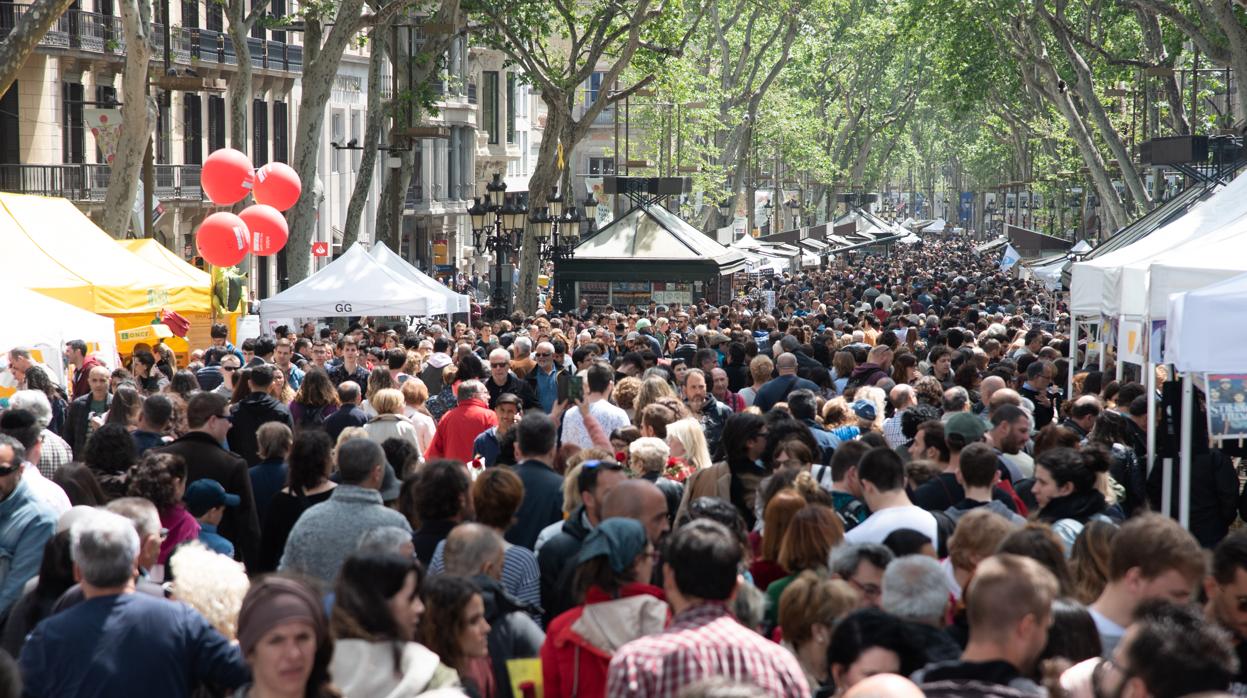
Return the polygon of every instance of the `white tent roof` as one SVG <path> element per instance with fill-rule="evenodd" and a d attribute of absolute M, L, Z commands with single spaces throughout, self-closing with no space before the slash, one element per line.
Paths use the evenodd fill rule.
<path fill-rule="evenodd" d="M 1085 240 L 1079 240 L 1070 250 L 1070 252 L 1076 254 L 1083 254 L 1092 250 L 1094 248 Z"/>
<path fill-rule="evenodd" d="M 914 225 L 915 221 L 912 217 L 907 217 L 900 225 L 903 227 L 908 228 Z"/>
<path fill-rule="evenodd" d="M 1240 373 L 1247 369 L 1247 354 L 1243 349 L 1247 344 L 1247 273 L 1188 292 L 1172 294 L 1168 300 L 1168 322 L 1166 328 L 1165 361 L 1174 363 L 1178 371 Z"/>
<path fill-rule="evenodd" d="M 470 311 L 470 299 L 465 295 L 456 293 L 441 283 L 425 274 L 402 258 L 382 242 L 376 242 L 372 248 L 371 256 L 388 269 L 444 297 L 447 303 L 447 311 L 453 313 L 457 312 L 466 313 Z"/>
<path fill-rule="evenodd" d="M 1142 315 L 1147 307 L 1146 268 L 1154 260 L 1193 239 L 1215 231 L 1226 223 L 1247 215 L 1247 176 L 1240 176 L 1213 196 L 1192 206 L 1184 215 L 1159 228 L 1150 235 L 1130 245 L 1091 260 L 1075 263 L 1071 268 L 1071 312 L 1083 315 Z M 1167 297 L 1160 301 L 1151 306 L 1162 311 L 1166 307 Z M 1132 271 L 1124 272 L 1126 266 L 1132 267 Z"/>
<path fill-rule="evenodd" d="M 373 258 L 360 243 L 356 243 L 341 256 L 315 274 L 282 292 L 261 302 L 261 317 L 279 318 L 396 315 L 428 316 L 448 313 L 446 298 L 389 269 Z"/>
<path fill-rule="evenodd" d="M 65 379 L 62 357 L 65 343 L 71 340 L 80 339 L 96 347 L 95 352 L 99 359 L 107 365 L 114 366 L 117 360 L 116 330 L 113 320 L 31 290 L 26 289 L 8 281 L 0 281 L 0 296 L 5 297 L 5 321 L 0 324 L 0 351 L 7 355 L 8 350 L 17 347 L 30 347 L 40 350 L 43 362 L 55 373 L 53 379 L 64 385 Z"/>
<path fill-rule="evenodd" d="M 942 232 L 947 226 L 945 219 L 938 218 L 922 229 L 922 232 Z"/>
<path fill-rule="evenodd" d="M 1194 290 L 1247 272 L 1247 215 L 1243 218 L 1175 249 L 1154 261 L 1145 272 L 1150 278 L 1145 279 L 1142 294 L 1146 300 L 1144 311 L 1157 320 L 1164 318 L 1169 306 L 1168 301 L 1171 294 Z M 1227 345 L 1243 354 L 1243 345 Z"/>
<path fill-rule="evenodd" d="M 634 208 L 593 235 L 582 239 L 575 249 L 575 260 L 606 259 L 610 260 L 663 261 L 709 260 L 717 264 L 722 273 L 729 273 L 743 267 L 745 259 L 741 249 L 736 246 L 728 247 L 721 244 L 660 205 Z"/>

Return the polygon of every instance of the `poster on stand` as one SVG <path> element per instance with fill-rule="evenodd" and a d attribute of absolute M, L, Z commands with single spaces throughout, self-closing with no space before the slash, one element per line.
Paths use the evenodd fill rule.
<path fill-rule="evenodd" d="M 1234 439 L 1247 438 L 1247 374 L 1205 374 L 1207 390 L 1207 411 L 1209 423 L 1209 437 L 1213 439 Z"/>

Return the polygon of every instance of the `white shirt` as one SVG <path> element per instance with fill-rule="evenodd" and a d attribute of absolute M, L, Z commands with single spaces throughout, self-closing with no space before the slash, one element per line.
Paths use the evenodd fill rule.
<path fill-rule="evenodd" d="M 632 423 L 624 410 L 612 404 L 607 400 L 601 399 L 589 404 L 589 412 L 601 426 L 607 437 L 616 429 L 628 426 Z M 572 408 L 563 413 L 562 444 L 574 444 L 584 449 L 593 447 L 593 443 L 586 429 L 579 409 Z"/>
<path fill-rule="evenodd" d="M 881 509 L 873 513 L 863 522 L 845 534 L 846 541 L 852 544 L 882 544 L 885 538 L 896 530 L 908 528 L 916 530 L 926 535 L 931 541 L 933 546 L 938 547 L 938 537 L 937 522 L 931 513 L 913 505 Z"/>
<path fill-rule="evenodd" d="M 1092 617 L 1101 640 L 1103 657 L 1111 656 L 1115 647 L 1120 641 L 1126 629 L 1091 607 L 1086 608 Z"/>
<path fill-rule="evenodd" d="M 72 505 L 67 495 L 59 485 L 43 476 L 34 464 L 25 461 L 22 476 L 34 497 L 48 506 L 55 512 L 58 518 L 70 509 Z"/>

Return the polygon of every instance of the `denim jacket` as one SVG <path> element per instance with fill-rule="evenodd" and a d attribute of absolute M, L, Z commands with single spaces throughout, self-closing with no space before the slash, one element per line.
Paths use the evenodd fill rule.
<path fill-rule="evenodd" d="M 38 574 L 46 542 L 55 532 L 57 517 L 54 511 L 35 497 L 23 479 L 8 497 L 0 503 L 0 615 L 5 614 L 20 597 L 27 581 Z"/>

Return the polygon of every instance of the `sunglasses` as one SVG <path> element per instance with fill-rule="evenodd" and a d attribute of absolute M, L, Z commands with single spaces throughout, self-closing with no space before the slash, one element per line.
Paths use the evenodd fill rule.
<path fill-rule="evenodd" d="M 491 363 L 490 366 L 495 368 L 502 367 L 509 367 L 509 363 Z"/>
<path fill-rule="evenodd" d="M 221 365 L 220 370 L 226 372 L 232 372 L 238 370 L 237 367 L 227 366 L 222 366 Z"/>
<path fill-rule="evenodd" d="M 0 468 L 0 477 L 8 476 L 16 473 L 22 469 L 22 465 L 19 461 L 18 463 L 9 463 L 6 467 Z"/>

